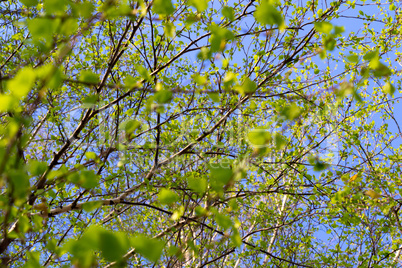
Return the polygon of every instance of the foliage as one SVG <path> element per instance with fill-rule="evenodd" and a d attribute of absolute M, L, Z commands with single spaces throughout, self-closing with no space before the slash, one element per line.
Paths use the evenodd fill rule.
<path fill-rule="evenodd" d="M 402 241 L 399 214 L 401 203 L 401 133 L 398 122 L 400 81 L 399 53 L 401 30 L 401 4 L 397 1 L 365 1 L 189 0 L 138 0 L 2 0 L 0 4 L 0 121 L 0 154 L 1 266 L 22 267 L 152 267 L 202 267 L 211 265 L 219 267 L 390 267 L 399 261 Z"/>

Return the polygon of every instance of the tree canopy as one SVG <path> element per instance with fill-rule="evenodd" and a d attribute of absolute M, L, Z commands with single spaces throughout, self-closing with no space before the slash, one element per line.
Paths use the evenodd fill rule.
<path fill-rule="evenodd" d="M 401 2 L 389 0 L 383 1 L 195 0 L 1 0 L 0 5 L 0 224 L 0 266 L 21 267 L 367 267 L 395 267 L 401 259 L 402 229 L 400 214 L 402 187 L 401 171 L 400 86 Z"/>

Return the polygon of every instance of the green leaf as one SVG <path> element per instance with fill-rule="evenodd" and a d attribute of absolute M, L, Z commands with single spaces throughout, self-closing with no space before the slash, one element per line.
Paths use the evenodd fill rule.
<path fill-rule="evenodd" d="M 324 37 L 323 41 L 324 47 L 325 49 L 329 51 L 333 51 L 335 48 L 336 44 L 336 40 L 331 36 L 327 37 Z"/>
<path fill-rule="evenodd" d="M 14 109 L 18 106 L 18 99 L 17 99 L 13 96 L 8 95 L 4 95 L 0 94 L 0 111 L 2 112 L 6 112 L 10 111 Z"/>
<path fill-rule="evenodd" d="M 66 10 L 67 7 L 66 4 L 69 3 L 65 0 L 44 0 L 44 4 L 43 5 L 46 12 L 46 14 L 64 14 Z"/>
<path fill-rule="evenodd" d="M 187 182 L 190 189 L 195 192 L 200 194 L 204 194 L 206 192 L 207 186 L 207 182 L 204 178 L 200 177 L 197 177 L 191 176 L 187 178 Z"/>
<path fill-rule="evenodd" d="M 126 88 L 131 89 L 135 87 L 140 87 L 140 82 L 138 77 L 126 76 L 124 79 L 124 83 L 125 87 L 128 87 Z"/>
<path fill-rule="evenodd" d="M 30 184 L 28 174 L 23 170 L 10 170 L 9 172 L 9 176 L 11 181 L 12 189 L 12 194 L 14 198 L 20 200 L 24 200 L 28 194 L 28 191 L 30 187 Z"/>
<path fill-rule="evenodd" d="M 162 90 L 160 91 L 159 91 L 154 95 L 155 99 L 156 102 L 160 104 L 165 104 L 170 102 L 172 98 L 172 92 L 169 90 Z"/>
<path fill-rule="evenodd" d="M 99 248 L 102 252 L 102 256 L 108 261 L 111 262 L 120 260 L 129 248 L 130 244 L 126 234 L 122 232 L 113 232 L 106 230 L 104 230 L 99 233 Z"/>
<path fill-rule="evenodd" d="M 377 67 L 373 70 L 373 75 L 376 77 L 380 77 L 389 76 L 393 73 L 392 72 L 387 66 L 380 62 Z"/>
<path fill-rule="evenodd" d="M 391 96 L 393 96 L 395 91 L 395 87 L 389 82 L 386 82 L 384 86 L 383 85 L 383 89 L 384 93 L 389 94 Z"/>
<path fill-rule="evenodd" d="M 203 76 L 197 73 L 196 73 L 191 76 L 194 81 L 195 82 L 197 83 L 195 84 L 201 85 L 205 85 L 207 82 L 207 77 L 205 76 Z"/>
<path fill-rule="evenodd" d="M 35 18 L 31 19 L 27 19 L 27 25 L 33 39 L 37 41 L 43 39 L 48 43 L 52 42 L 53 35 L 56 31 L 60 22 L 61 21 L 57 19 L 39 18 Z"/>
<path fill-rule="evenodd" d="M 211 32 L 210 45 L 211 43 L 210 50 L 212 53 L 224 50 L 227 43 L 229 41 L 234 39 L 234 34 L 229 30 L 225 28 L 220 27 L 216 25 L 211 25 L 210 28 Z"/>
<path fill-rule="evenodd" d="M 315 22 L 314 24 L 316 31 L 322 33 L 329 34 L 333 28 L 333 25 L 331 23 L 324 21 L 322 22 Z"/>
<path fill-rule="evenodd" d="M 166 22 L 165 24 L 164 22 L 164 32 L 167 37 L 172 38 L 174 37 L 176 32 L 176 28 L 174 24 L 170 22 Z"/>
<path fill-rule="evenodd" d="M 152 81 L 152 77 L 151 77 L 150 73 L 147 68 L 146 68 L 141 65 L 137 65 L 136 67 L 135 65 L 135 68 L 143 79 L 149 82 L 151 82 Z"/>
<path fill-rule="evenodd" d="M 38 0 L 20 0 L 25 6 L 29 7 L 36 6 L 38 4 Z"/>
<path fill-rule="evenodd" d="M 189 3 L 192 6 L 196 8 L 198 12 L 202 12 L 206 10 L 208 7 L 208 0 L 189 0 L 188 4 Z"/>
<path fill-rule="evenodd" d="M 338 99 L 342 99 L 355 92 L 355 89 L 353 84 L 349 82 L 343 82 L 342 84 L 341 82 L 339 89 L 335 91 L 336 96 L 337 94 Z"/>
<path fill-rule="evenodd" d="M 67 178 L 67 180 L 82 187 L 86 189 L 90 189 L 94 188 L 98 185 L 99 181 L 99 178 L 97 174 L 92 170 L 83 170 L 83 171 L 70 174 Z"/>
<path fill-rule="evenodd" d="M 158 199 L 161 204 L 171 205 L 179 200 L 179 196 L 173 191 L 165 188 L 162 188 L 158 195 Z"/>
<path fill-rule="evenodd" d="M 238 92 L 243 95 L 251 94 L 255 92 L 257 88 L 257 84 L 254 81 L 247 77 L 245 77 L 241 85 L 240 86 L 236 86 L 235 89 Z"/>
<path fill-rule="evenodd" d="M 348 61 L 352 63 L 357 63 L 358 61 L 358 57 L 359 59 L 358 55 L 354 54 L 351 54 L 346 57 Z"/>
<path fill-rule="evenodd" d="M 234 9 L 231 7 L 226 6 L 224 7 L 223 7 L 221 12 L 224 17 L 230 21 L 233 21 L 235 19 L 234 14 Z"/>
<path fill-rule="evenodd" d="M 370 60 L 377 59 L 379 58 L 379 54 L 378 50 L 374 51 L 370 51 L 366 53 L 363 57 L 364 60 Z"/>
<path fill-rule="evenodd" d="M 93 71 L 87 70 L 82 70 L 80 73 L 79 80 L 85 82 L 93 84 L 97 84 L 99 81 L 99 75 L 92 72 Z"/>
<path fill-rule="evenodd" d="M 344 26 L 335 26 L 334 33 L 334 35 L 340 35 L 345 31 Z"/>
<path fill-rule="evenodd" d="M 30 160 L 27 165 L 27 169 L 28 169 L 32 177 L 33 176 L 37 176 L 42 174 L 46 171 L 47 167 L 47 163 L 46 162 L 42 162 L 35 160 Z"/>
<path fill-rule="evenodd" d="M 313 170 L 318 172 L 323 170 L 327 168 L 328 166 L 325 162 L 321 161 L 318 157 L 315 157 L 311 155 L 308 158 L 309 163 L 314 166 Z"/>
<path fill-rule="evenodd" d="M 209 166 L 210 174 L 210 178 L 211 186 L 214 190 L 218 191 L 222 191 L 224 186 L 228 184 L 231 180 L 233 177 L 233 173 L 232 169 L 222 162 L 220 163 L 210 164 Z"/>
<path fill-rule="evenodd" d="M 218 225 L 224 229 L 225 230 L 226 230 L 233 226 L 233 222 L 230 217 L 218 212 L 216 213 L 215 214 L 215 219 Z"/>
<path fill-rule="evenodd" d="M 6 86 L 9 91 L 10 91 L 12 95 L 19 99 L 20 99 L 26 96 L 32 88 L 34 84 L 36 77 L 36 75 L 33 69 L 29 67 L 25 67 L 19 71 L 18 72 L 14 78 L 9 81 L 8 81 Z"/>
<path fill-rule="evenodd" d="M 280 133 L 276 132 L 274 135 L 274 139 L 275 145 L 277 150 L 282 150 L 285 146 L 287 142 L 286 140 Z"/>
<path fill-rule="evenodd" d="M 82 106 L 85 108 L 90 108 L 94 107 L 94 106 L 97 102 L 99 98 L 99 95 L 95 94 L 96 95 L 89 95 L 85 97 L 82 101 Z"/>
<path fill-rule="evenodd" d="M 92 14 L 95 9 L 95 8 L 94 4 L 90 2 L 85 1 L 81 3 L 79 2 L 75 3 L 70 2 L 70 6 L 74 15 L 78 15 L 86 19 L 92 16 Z"/>
<path fill-rule="evenodd" d="M 60 33 L 66 36 L 69 36 L 75 33 L 77 30 L 79 26 L 78 25 L 78 20 L 74 18 L 67 18 L 63 23 L 60 30 Z"/>
<path fill-rule="evenodd" d="M 27 254 L 26 259 L 27 259 L 26 263 L 22 266 L 19 267 L 26 268 L 39 268 L 43 267 L 40 263 L 41 255 L 39 251 L 28 251 Z"/>
<path fill-rule="evenodd" d="M 251 130 L 247 133 L 247 137 L 250 144 L 254 147 L 265 147 L 268 143 L 272 141 L 271 133 L 266 129 L 262 127 L 261 127 L 259 128 L 258 128 Z"/>
<path fill-rule="evenodd" d="M 204 208 L 200 206 L 198 206 L 195 208 L 195 212 L 198 217 L 205 216 L 207 214 L 207 210 Z"/>
<path fill-rule="evenodd" d="M 28 218 L 28 217 L 25 216 L 21 216 L 18 221 L 18 231 L 22 234 L 27 233 L 30 228 L 30 222 Z"/>
<path fill-rule="evenodd" d="M 98 184 L 99 180 L 99 176 L 92 170 L 83 170 L 81 173 L 80 180 L 80 184 L 83 188 L 87 189 L 91 189 L 96 187 Z"/>
<path fill-rule="evenodd" d="M 73 258 L 73 263 L 79 264 L 79 267 L 90 267 L 94 265 L 95 260 L 93 252 L 99 250 L 105 259 L 110 262 L 120 260 L 130 247 L 130 242 L 125 233 L 110 231 L 96 225 L 91 225 L 81 238 L 77 240 L 73 239 L 69 240 L 63 247 L 63 249 L 70 253 Z"/>
<path fill-rule="evenodd" d="M 152 8 L 154 12 L 160 15 L 169 15 L 174 13 L 175 9 L 171 1 L 172 0 L 155 0 L 153 3 Z"/>
<path fill-rule="evenodd" d="M 235 73 L 231 72 L 227 72 L 223 80 L 223 84 L 225 89 L 227 89 L 233 85 L 237 80 L 237 77 Z"/>
<path fill-rule="evenodd" d="M 285 26 L 285 22 L 284 19 L 281 14 L 269 1 L 263 0 L 254 13 L 254 16 L 257 21 L 264 25 L 278 25 L 282 30 Z"/>
<path fill-rule="evenodd" d="M 280 111 L 281 116 L 283 116 L 288 120 L 293 120 L 298 118 L 301 114 L 301 109 L 296 105 L 298 104 L 292 103 L 291 105 L 285 106 L 281 112 Z"/>
<path fill-rule="evenodd" d="M 139 235 L 131 239 L 131 243 L 135 250 L 137 252 L 152 262 L 157 262 L 161 256 L 162 255 L 162 251 L 164 247 L 164 242 L 160 241 L 161 240 L 149 238 L 143 235 Z"/>
<path fill-rule="evenodd" d="M 202 60 L 206 60 L 210 58 L 211 58 L 212 54 L 211 50 L 206 47 L 203 47 L 199 50 L 201 51 L 197 54 L 197 58 Z"/>
<path fill-rule="evenodd" d="M 234 228 L 233 233 L 231 236 L 231 240 L 233 244 L 237 247 L 240 247 L 242 244 L 242 240 L 240 234 L 238 230 Z"/>
<path fill-rule="evenodd" d="M 57 67 L 52 64 L 46 64 L 36 69 L 37 78 L 41 79 L 41 80 L 46 82 L 46 86 L 54 90 L 59 88 L 62 84 L 64 76 L 63 72 Z"/>
<path fill-rule="evenodd" d="M 214 102 L 217 103 L 221 102 L 220 101 L 220 97 L 219 93 L 218 93 L 210 92 L 212 93 L 208 93 L 209 98 Z"/>
<path fill-rule="evenodd" d="M 85 155 L 88 159 L 93 160 L 98 158 L 97 154 L 94 152 L 89 151 L 85 153 Z"/>
<path fill-rule="evenodd" d="M 90 212 L 93 211 L 102 206 L 102 202 L 100 201 L 91 201 L 93 202 L 88 202 L 84 203 L 82 207 L 86 212 Z"/>
<path fill-rule="evenodd" d="M 140 122 L 137 120 L 128 120 L 124 122 L 123 122 L 121 126 L 122 126 L 125 132 L 126 138 L 127 140 L 131 140 L 133 137 L 133 135 L 136 130 L 141 128 L 141 122 Z"/>

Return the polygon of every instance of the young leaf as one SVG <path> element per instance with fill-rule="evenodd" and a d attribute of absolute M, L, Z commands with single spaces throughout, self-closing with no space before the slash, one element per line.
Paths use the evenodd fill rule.
<path fill-rule="evenodd" d="M 281 14 L 269 1 L 263 0 L 254 13 L 254 16 L 257 21 L 265 25 L 278 25 L 282 30 L 285 26 L 284 19 Z"/>
<path fill-rule="evenodd" d="M 251 94 L 255 92 L 257 87 L 256 83 L 254 81 L 247 77 L 245 77 L 241 85 L 240 86 L 236 86 L 235 89 L 238 92 L 243 95 Z"/>
<path fill-rule="evenodd" d="M 162 254 L 162 251 L 164 247 L 164 243 L 161 240 L 149 238 L 143 235 L 139 235 L 131 239 L 131 243 L 132 247 L 134 247 L 136 251 L 137 252 L 152 262 L 157 262 Z"/>
<path fill-rule="evenodd" d="M 189 0 L 189 4 L 197 9 L 198 12 L 202 12 L 206 10 L 208 7 L 208 0 Z"/>
<path fill-rule="evenodd" d="M 178 201 L 179 200 L 179 196 L 173 191 L 165 188 L 162 188 L 158 195 L 158 199 L 161 204 L 164 204 L 169 205 L 173 203 Z"/>
<path fill-rule="evenodd" d="M 318 22 L 314 23 L 314 26 L 317 32 L 328 34 L 330 33 L 333 28 L 333 25 L 331 23 L 324 21 L 320 22 Z"/>
<path fill-rule="evenodd" d="M 172 15 L 175 10 L 171 0 L 155 0 L 153 3 L 152 8 L 154 12 L 160 15 Z"/>

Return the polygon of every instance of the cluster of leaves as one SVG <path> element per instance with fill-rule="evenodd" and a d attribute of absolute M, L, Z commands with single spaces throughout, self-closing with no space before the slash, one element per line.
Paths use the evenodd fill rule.
<path fill-rule="evenodd" d="M 401 4 L 391 1 L 320 1 L 234 0 L 153 0 L 81 0 L 0 0 L 0 211 L 0 266 L 25 267 L 118 267 L 131 266 L 202 267 L 212 265 L 222 267 L 255 266 L 274 267 L 389 267 L 400 261 L 402 227 L 399 216 L 402 199 L 400 129 L 397 114 L 399 110 L 400 68 L 393 63 L 399 60 Z"/>

